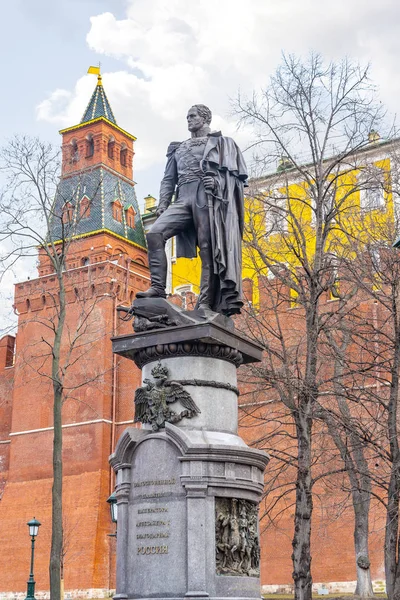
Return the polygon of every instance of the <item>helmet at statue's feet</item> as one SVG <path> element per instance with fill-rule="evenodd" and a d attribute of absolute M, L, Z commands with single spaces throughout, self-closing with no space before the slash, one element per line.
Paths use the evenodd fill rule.
<path fill-rule="evenodd" d="M 139 298 L 166 298 L 166 295 L 165 290 L 158 289 L 153 287 L 151 287 L 147 290 L 142 292 L 137 292 L 136 297 Z"/>
<path fill-rule="evenodd" d="M 210 305 L 206 303 L 202 303 L 195 307 L 198 310 L 204 314 L 206 318 L 210 318 L 214 317 L 219 313 L 217 313 L 211 309 Z"/>

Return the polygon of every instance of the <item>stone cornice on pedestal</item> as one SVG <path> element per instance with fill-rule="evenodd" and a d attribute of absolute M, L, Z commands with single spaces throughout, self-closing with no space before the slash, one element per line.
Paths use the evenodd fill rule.
<path fill-rule="evenodd" d="M 110 463 L 116 472 L 122 469 L 130 469 L 133 454 L 139 444 L 152 438 L 168 440 L 178 447 L 181 453 L 179 460 L 184 463 L 223 463 L 230 466 L 231 474 L 217 477 L 203 473 L 195 475 L 189 471 L 182 474 L 181 479 L 183 487 L 192 486 L 204 488 L 203 493 L 230 495 L 229 489 L 240 498 L 240 491 L 253 495 L 255 502 L 261 496 L 263 489 L 263 479 L 262 475 L 269 460 L 268 454 L 261 450 L 250 448 L 237 436 L 233 435 L 231 444 L 199 443 L 196 439 L 196 431 L 188 430 L 166 423 L 165 430 L 161 432 L 128 428 L 122 435 L 117 445 L 116 450 L 110 457 Z M 246 465 L 252 467 L 250 477 L 237 477 L 236 472 L 236 465 Z M 125 494 L 129 494 L 130 483 L 126 487 Z"/>
<path fill-rule="evenodd" d="M 207 355 L 232 362 L 238 367 L 242 362 L 246 364 L 261 361 L 263 348 L 235 331 L 231 331 L 212 322 L 203 323 L 172 327 L 148 331 L 143 333 L 130 334 L 112 338 L 113 352 L 132 360 L 140 367 L 147 363 L 158 359 L 169 358 L 178 355 Z"/>

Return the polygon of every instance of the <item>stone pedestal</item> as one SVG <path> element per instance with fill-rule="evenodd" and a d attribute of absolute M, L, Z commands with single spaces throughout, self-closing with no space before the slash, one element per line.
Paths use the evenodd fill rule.
<path fill-rule="evenodd" d="M 261 360 L 261 349 L 236 333 L 217 324 L 206 322 L 196 325 L 174 327 L 113 338 L 113 351 L 133 360 L 142 370 L 145 393 L 154 386 L 152 382 L 159 372 L 169 373 L 162 385 L 187 392 L 197 411 L 188 411 L 175 400 L 169 421 L 163 423 L 151 413 L 151 418 L 140 428 L 130 427 L 123 434 L 110 461 L 117 474 L 116 493 L 118 501 L 117 572 L 117 599 L 182 598 L 260 598 L 258 524 L 257 508 L 263 489 L 263 472 L 269 458 L 264 452 L 249 448 L 237 434 L 238 422 L 236 369 L 241 363 Z"/>

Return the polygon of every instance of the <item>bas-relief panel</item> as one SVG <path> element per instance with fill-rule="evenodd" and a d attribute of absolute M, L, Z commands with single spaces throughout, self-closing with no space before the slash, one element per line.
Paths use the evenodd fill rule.
<path fill-rule="evenodd" d="M 258 529 L 258 508 L 256 504 L 247 500 L 215 497 L 215 528 L 216 550 L 216 570 L 218 575 L 250 576 L 259 577 L 260 551 Z"/>

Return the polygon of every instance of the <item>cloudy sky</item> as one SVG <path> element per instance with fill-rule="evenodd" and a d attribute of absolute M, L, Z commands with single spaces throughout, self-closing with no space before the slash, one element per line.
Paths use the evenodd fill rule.
<path fill-rule="evenodd" d="M 157 196 L 164 163 L 165 150 L 169 142 L 187 138 L 185 118 L 187 108 L 194 103 L 206 103 L 214 112 L 213 127 L 231 135 L 243 146 L 248 142 L 245 131 L 236 131 L 235 121 L 230 115 L 230 98 L 234 98 L 239 90 L 248 93 L 265 85 L 278 64 L 282 50 L 302 55 L 311 50 L 320 52 L 329 59 L 339 59 L 346 55 L 363 63 L 371 62 L 373 78 L 380 88 L 381 98 L 391 112 L 397 113 L 400 105 L 400 77 L 398 72 L 400 4 L 397 0 L 336 0 L 329 3 L 318 0 L 14 0 L 2 6 L 3 27 L 0 42 L 2 60 L 0 106 L 0 144 L 16 133 L 27 133 L 60 144 L 58 129 L 78 123 L 96 83 L 96 77 L 86 74 L 88 66 L 101 63 L 104 85 L 119 125 L 137 137 L 134 173 L 139 201 L 149 193 Z M 3 284 L 9 287 L 14 277 L 20 280 L 24 274 L 21 267 Z"/>

